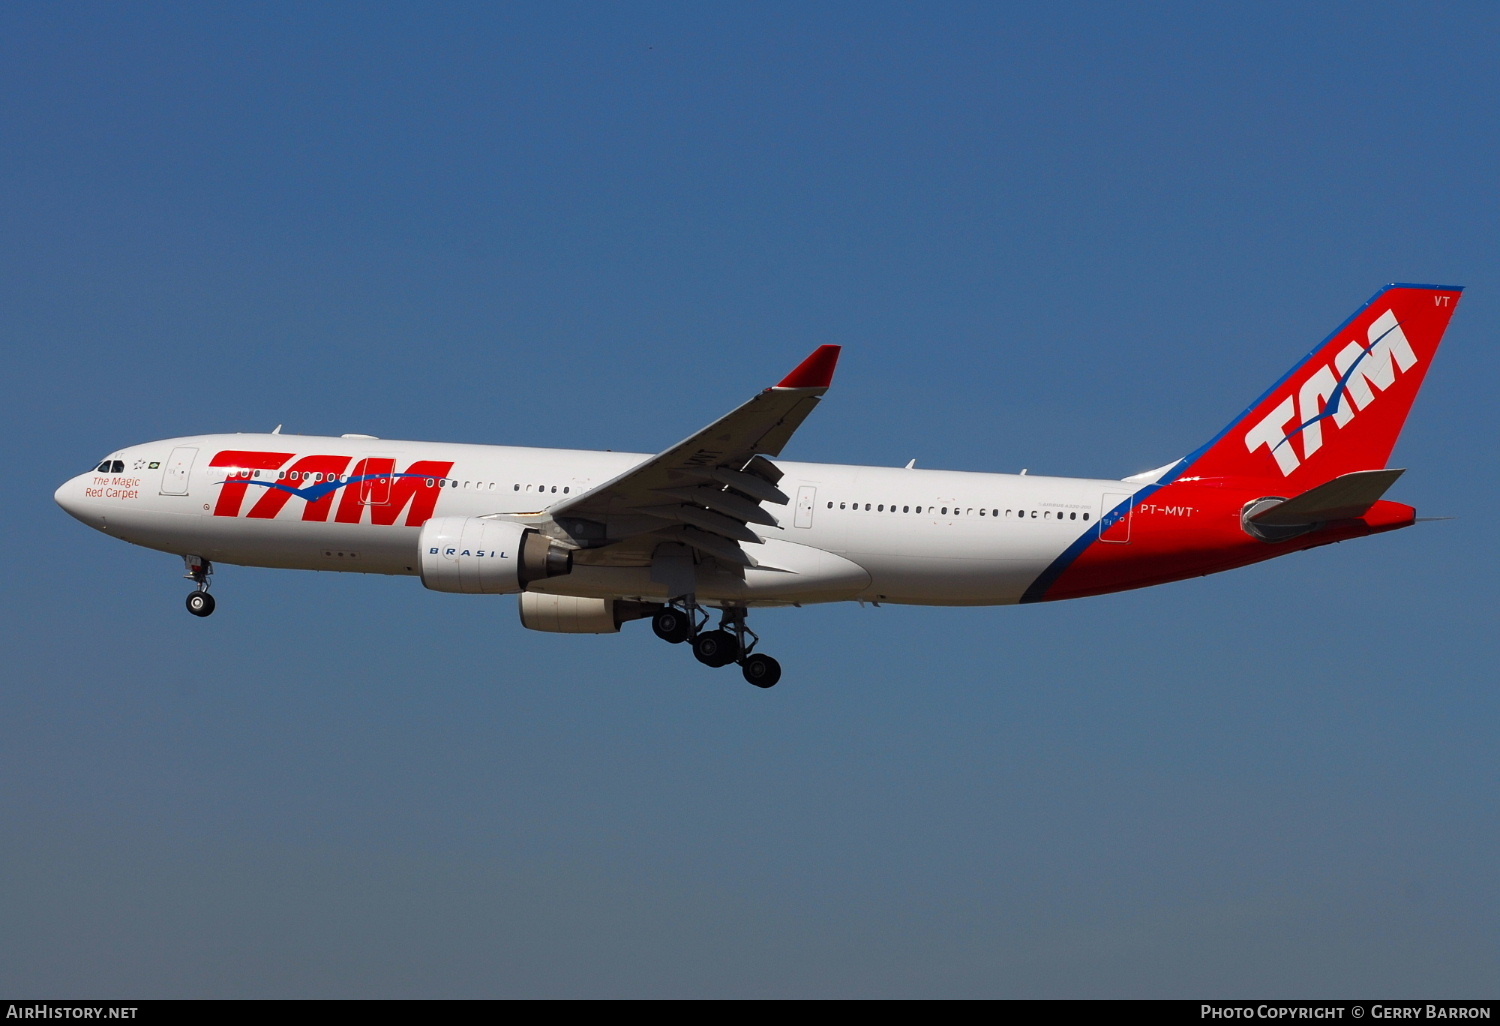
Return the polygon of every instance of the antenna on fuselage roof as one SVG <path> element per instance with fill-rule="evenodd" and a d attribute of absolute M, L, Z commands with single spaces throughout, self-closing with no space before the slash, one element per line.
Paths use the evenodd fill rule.
<path fill-rule="evenodd" d="M 281 433 L 283 425 L 282 424 L 278 424 L 271 434 L 275 435 L 279 435 Z"/>
<path fill-rule="evenodd" d="M 916 465 L 916 460 L 917 459 L 913 458 L 905 465 L 904 469 L 914 469 Z"/>

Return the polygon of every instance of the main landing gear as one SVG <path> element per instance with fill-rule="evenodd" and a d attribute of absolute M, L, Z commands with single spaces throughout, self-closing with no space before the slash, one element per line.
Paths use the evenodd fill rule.
<path fill-rule="evenodd" d="M 780 664 L 771 657 L 753 652 L 760 639 L 745 624 L 746 609 L 740 608 L 724 608 L 719 629 L 704 631 L 710 619 L 699 606 L 689 600 L 682 605 L 666 605 L 652 617 L 652 627 L 657 636 L 673 644 L 690 642 L 694 657 L 709 667 L 721 667 L 738 662 L 744 677 L 749 683 L 761 688 L 770 688 L 779 681 L 781 674 Z"/>
<path fill-rule="evenodd" d="M 209 560 L 193 555 L 186 555 L 184 559 L 186 570 L 185 578 L 194 581 L 197 587 L 186 599 L 186 605 L 189 612 L 197 617 L 206 617 L 212 614 L 215 608 L 215 601 L 208 591 L 213 568 Z"/>

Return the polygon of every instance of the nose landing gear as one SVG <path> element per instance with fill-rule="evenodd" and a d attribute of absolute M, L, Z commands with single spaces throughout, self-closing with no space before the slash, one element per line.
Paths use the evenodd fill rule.
<path fill-rule="evenodd" d="M 693 654 L 698 661 L 710 667 L 721 667 L 738 662 L 746 681 L 760 688 L 770 688 L 779 681 L 781 674 L 780 664 L 771 657 L 753 652 L 760 639 L 745 623 L 746 612 L 744 608 L 727 607 L 723 610 L 719 629 L 704 631 L 710 619 L 689 595 L 678 605 L 669 604 L 661 608 L 652 618 L 653 631 L 660 638 L 674 644 L 690 641 Z"/>
<path fill-rule="evenodd" d="M 197 617 L 206 617 L 212 614 L 215 608 L 215 601 L 208 591 L 213 568 L 209 560 L 193 555 L 185 555 L 184 560 L 186 571 L 185 578 L 194 581 L 198 588 L 186 598 L 186 605 L 189 612 Z"/>

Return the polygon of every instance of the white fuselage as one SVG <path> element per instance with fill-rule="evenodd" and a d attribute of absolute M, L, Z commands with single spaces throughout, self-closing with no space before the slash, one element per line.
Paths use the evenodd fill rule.
<path fill-rule="evenodd" d="M 536 515 L 651 458 L 645 454 L 385 440 L 363 437 L 226 434 L 169 439 L 122 449 L 110 455 L 123 471 L 82 473 L 57 490 L 57 502 L 83 523 L 137 545 L 229 564 L 412 575 L 419 573 L 418 537 L 423 520 L 435 516 Z M 698 584 L 702 601 L 754 605 L 849 600 L 951 605 L 1014 604 L 1046 568 L 1134 489 L 1119 481 L 802 463 L 777 460 L 789 505 L 767 507 L 779 523 L 774 527 L 750 525 L 765 543 L 746 547 L 760 565 L 744 572 L 710 574 Z M 664 590 L 650 579 L 649 561 L 605 549 L 579 552 L 573 573 L 533 584 L 531 590 L 590 597 L 661 600 Z M 237 508 L 227 512 L 221 498 L 235 465 L 231 452 L 291 454 L 282 464 L 332 467 L 318 473 L 330 496 L 318 504 L 296 496 L 255 509 L 287 470 L 244 470 Z M 366 459 L 393 458 L 398 471 L 418 466 L 452 467 L 421 483 L 416 502 L 383 517 L 372 508 L 383 497 L 342 494 L 358 485 L 341 483 Z"/>

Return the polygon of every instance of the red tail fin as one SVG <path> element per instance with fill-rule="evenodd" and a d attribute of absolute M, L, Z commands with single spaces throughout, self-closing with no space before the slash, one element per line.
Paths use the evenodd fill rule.
<path fill-rule="evenodd" d="M 1294 495 L 1349 472 L 1384 468 L 1461 295 L 1461 287 L 1396 284 L 1383 289 L 1205 447 L 1189 457 L 1177 476 L 1208 477 L 1249 477 L 1285 481 L 1285 494 Z"/>

